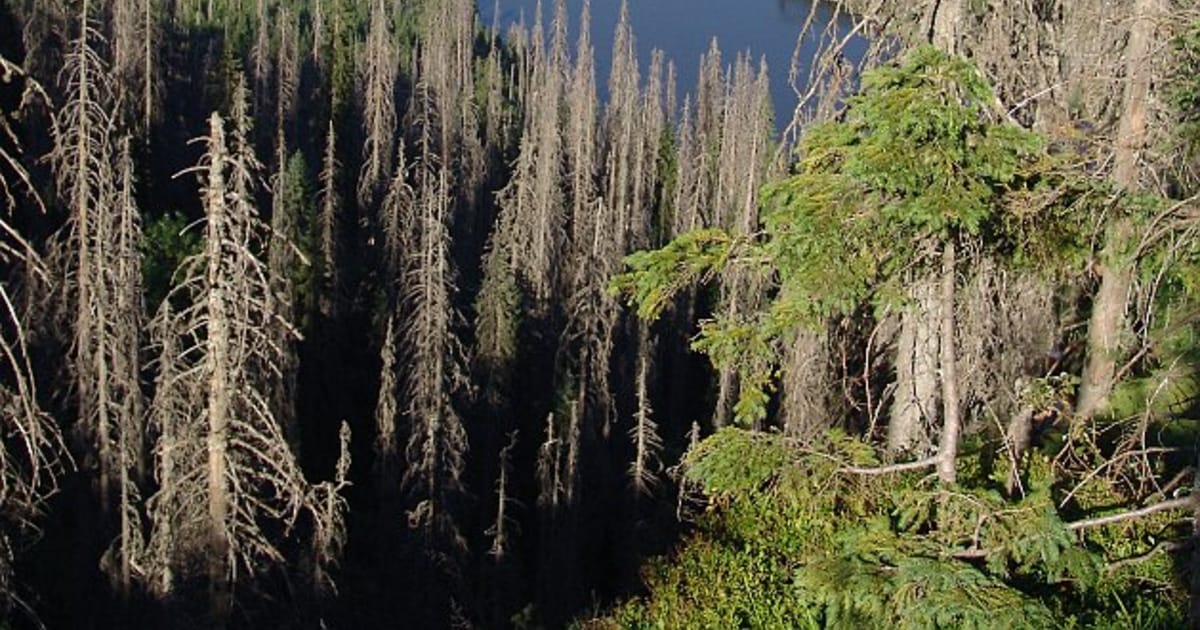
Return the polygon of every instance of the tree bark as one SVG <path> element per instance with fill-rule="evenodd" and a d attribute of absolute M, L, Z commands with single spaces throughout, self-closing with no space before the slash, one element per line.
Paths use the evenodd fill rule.
<path fill-rule="evenodd" d="M 225 204 L 226 185 L 221 161 L 225 158 L 221 119 L 214 114 L 210 124 L 216 147 L 208 185 L 206 205 L 208 213 L 207 304 L 208 317 L 206 333 L 208 338 L 205 371 L 208 388 L 206 409 L 207 423 L 207 509 L 209 536 L 208 578 L 211 603 L 210 611 L 215 621 L 222 622 L 227 618 L 229 599 L 230 538 L 228 529 L 229 501 L 226 479 L 228 474 L 227 449 L 230 407 L 229 374 L 230 335 L 226 296 L 227 268 L 222 266 L 221 248 L 226 245 Z"/>
<path fill-rule="evenodd" d="M 1034 408 L 1029 402 L 1024 402 L 1016 413 L 1011 416 L 1007 429 L 1008 447 L 1011 459 L 1010 463 L 1012 467 L 1006 482 L 1006 493 L 1010 496 L 1015 496 L 1019 490 L 1023 493 L 1023 489 L 1020 484 L 1020 463 L 1021 459 L 1030 446 Z"/>
<path fill-rule="evenodd" d="M 954 309 L 956 276 L 956 255 L 955 244 L 951 239 L 943 247 L 941 290 L 942 310 L 940 320 L 941 382 L 943 409 L 943 426 L 939 447 L 937 468 L 939 479 L 943 484 L 954 484 L 956 480 L 956 460 L 961 429 L 961 421 L 959 403 Z"/>
<path fill-rule="evenodd" d="M 955 55 L 958 51 L 958 34 L 961 30 L 962 22 L 964 18 L 963 4 L 962 0 L 935 0 L 932 11 L 929 29 L 929 40 L 935 47 Z"/>
<path fill-rule="evenodd" d="M 901 328 L 897 344 L 895 396 L 888 426 L 887 447 L 893 453 L 923 449 L 929 443 L 925 429 L 936 416 L 939 389 L 937 375 L 939 334 L 936 326 L 943 308 L 936 285 L 932 278 L 919 278 L 912 284 L 909 293 L 912 302 L 901 317 Z"/>
<path fill-rule="evenodd" d="M 1083 371 L 1076 411 L 1078 418 L 1085 419 L 1105 410 L 1116 375 L 1116 365 L 1122 350 L 1121 340 L 1125 332 L 1125 307 L 1132 280 L 1132 267 L 1124 257 L 1134 235 L 1132 222 L 1122 216 L 1109 227 L 1100 262 L 1101 285 L 1093 301 L 1088 331 L 1087 362 Z M 1125 68 L 1126 84 L 1123 109 L 1114 152 L 1115 165 L 1112 178 L 1120 188 L 1131 191 L 1139 188 L 1139 156 L 1146 142 L 1148 100 L 1153 76 L 1152 50 L 1157 21 L 1166 11 L 1165 0 L 1137 0 L 1125 53 Z"/>

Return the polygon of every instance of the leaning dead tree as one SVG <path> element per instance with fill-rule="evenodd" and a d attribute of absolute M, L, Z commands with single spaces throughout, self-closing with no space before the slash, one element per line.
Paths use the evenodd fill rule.
<path fill-rule="evenodd" d="M 56 422 L 38 406 L 37 390 L 25 340 L 26 327 L 19 313 L 20 301 L 10 283 L 9 273 L 21 267 L 30 268 L 34 274 L 45 276 L 46 271 L 34 250 L 8 220 L 18 208 L 18 196 L 24 191 L 38 204 L 35 190 L 23 165 L 8 111 L 0 114 L 0 269 L 5 272 L 0 277 L 0 375 L 0 427 L 4 433 L 0 437 L 0 613 L 19 601 L 13 580 L 14 538 L 38 530 L 35 521 L 41 512 L 45 501 L 55 490 L 64 445 Z M 26 82 L 21 104 L 39 92 L 39 88 L 15 65 L 0 56 L 0 82 Z"/>
<path fill-rule="evenodd" d="M 155 470 L 159 490 L 149 502 L 152 531 L 145 565 L 152 590 L 166 596 L 186 584 L 208 584 L 214 618 L 221 620 L 228 616 L 234 587 L 239 580 L 287 562 L 279 537 L 301 528 L 310 534 L 316 575 L 323 575 L 323 565 L 336 560 L 343 540 L 343 502 L 338 495 L 349 466 L 345 430 L 337 476 L 333 482 L 313 484 L 306 481 L 273 413 L 267 386 L 278 368 L 280 350 L 269 331 L 287 323 L 282 313 L 271 308 L 266 267 L 257 256 L 267 232 L 254 205 L 252 192 L 256 176 L 244 104 L 240 105 L 231 143 L 227 146 L 225 124 L 218 113 L 211 115 L 207 150 L 199 168 L 206 219 L 203 251 L 182 263 L 177 284 L 153 322 L 154 341 L 160 352 L 157 383 L 150 414 L 157 436 Z"/>

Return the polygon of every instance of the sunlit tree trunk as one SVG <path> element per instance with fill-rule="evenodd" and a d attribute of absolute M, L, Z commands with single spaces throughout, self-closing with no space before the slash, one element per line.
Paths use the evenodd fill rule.
<path fill-rule="evenodd" d="M 1129 258 L 1134 229 L 1131 219 L 1119 216 L 1108 228 L 1099 262 L 1100 286 L 1093 300 L 1088 329 L 1086 364 L 1082 375 L 1076 409 L 1078 417 L 1087 418 L 1104 410 L 1113 387 L 1117 364 L 1121 359 L 1127 333 L 1126 307 L 1133 278 L 1133 263 Z M 1146 140 L 1149 97 L 1154 75 L 1153 57 L 1159 20 L 1168 14 L 1165 0 L 1138 0 L 1130 17 L 1129 37 L 1124 56 L 1126 81 L 1123 99 L 1123 108 L 1116 139 L 1112 177 L 1120 188 L 1135 193 L 1140 187 L 1140 159 Z"/>
<path fill-rule="evenodd" d="M 938 452 L 937 468 L 939 479 L 943 484 L 954 484 L 956 480 L 956 466 L 962 425 L 958 383 L 955 307 L 956 269 L 956 245 L 950 240 L 943 244 L 940 297 L 942 307 L 939 320 L 940 348 L 940 378 L 943 419 Z"/>

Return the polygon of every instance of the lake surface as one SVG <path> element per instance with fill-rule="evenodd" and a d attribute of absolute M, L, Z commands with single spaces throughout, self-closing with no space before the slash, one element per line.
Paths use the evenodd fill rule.
<path fill-rule="evenodd" d="M 788 72 L 801 28 L 812 7 L 812 0 L 629 0 L 630 15 L 643 76 L 648 68 L 652 49 L 659 48 L 676 66 L 680 104 L 684 95 L 695 91 L 700 56 L 707 51 L 713 38 L 717 39 L 725 64 L 731 62 L 739 52 L 749 51 L 756 61 L 765 56 L 769 70 L 777 127 L 786 126 L 795 107 L 797 97 L 788 83 Z M 595 48 L 599 94 L 604 99 L 611 58 L 613 36 L 620 12 L 621 0 L 592 0 L 592 40 Z M 478 0 L 483 24 L 492 24 L 497 12 L 502 30 L 524 17 L 525 25 L 532 26 L 538 0 Z M 813 30 L 819 34 L 834 17 L 833 6 L 817 0 L 817 16 Z M 571 26 L 572 51 L 583 0 L 566 0 Z M 810 35 L 803 42 L 801 58 L 803 65 L 814 55 L 818 44 L 818 37 Z M 856 39 L 846 49 L 846 56 L 852 60 L 860 58 L 866 47 L 866 40 Z M 852 30 L 852 17 L 842 14 L 837 25 L 840 34 Z M 547 28 L 552 16 L 554 0 L 542 0 Z M 807 76 L 807 67 L 802 65 L 801 82 Z"/>

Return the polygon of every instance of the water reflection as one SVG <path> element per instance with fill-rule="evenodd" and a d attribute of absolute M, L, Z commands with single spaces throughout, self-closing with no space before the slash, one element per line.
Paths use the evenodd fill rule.
<path fill-rule="evenodd" d="M 748 52 L 756 61 L 765 57 L 769 70 L 777 123 L 781 128 L 790 117 L 797 98 L 786 81 L 800 29 L 813 6 L 811 0 L 629 0 L 630 15 L 637 42 L 639 60 L 644 73 L 654 48 L 659 48 L 676 64 L 679 95 L 693 91 L 698 75 L 699 59 L 716 37 L 727 62 L 740 52 Z M 612 39 L 620 10 L 621 0 L 592 0 L 592 39 L 595 47 L 600 97 L 604 98 L 611 57 Z M 539 0 L 480 0 L 480 13 L 485 24 L 491 24 L 498 10 L 502 29 L 523 19 L 531 25 Z M 813 28 L 819 32 L 834 19 L 835 10 L 832 4 L 818 2 Z M 576 38 L 583 0 L 566 0 L 572 41 Z M 815 53 L 818 42 L 814 35 L 802 41 L 801 78 L 807 75 L 806 63 Z M 865 48 L 865 41 L 856 40 L 845 50 L 848 58 L 857 59 Z M 837 20 L 837 30 L 843 34 L 852 28 L 852 18 L 843 13 Z M 553 0 L 543 0 L 544 21 L 548 24 L 553 10 Z"/>

